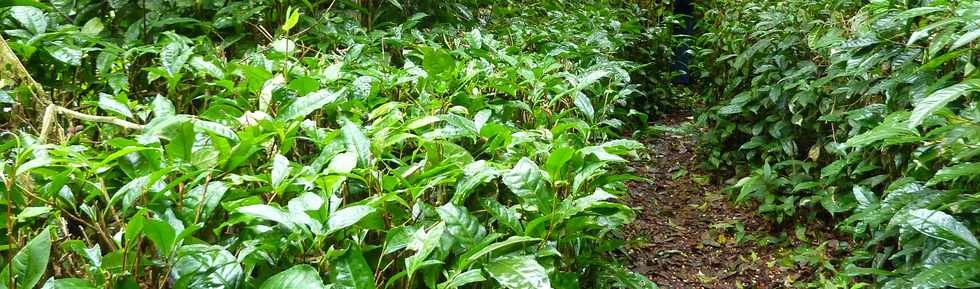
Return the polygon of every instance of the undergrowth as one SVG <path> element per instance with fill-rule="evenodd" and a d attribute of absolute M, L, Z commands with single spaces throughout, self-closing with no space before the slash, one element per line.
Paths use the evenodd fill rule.
<path fill-rule="evenodd" d="M 761 212 L 778 221 L 822 219 L 835 223 L 837 230 L 850 236 L 849 256 L 826 271 L 814 285 L 823 288 L 879 287 L 884 288 L 969 288 L 980 286 L 980 254 L 977 189 L 980 185 L 980 112 L 977 101 L 980 77 L 976 69 L 980 31 L 980 7 L 976 1 L 763 1 L 715 0 L 704 4 L 702 34 L 698 40 L 700 65 L 695 72 L 702 86 L 704 107 L 697 120 L 708 129 L 704 135 L 706 167 L 736 177 L 732 198 L 737 202 L 755 202 Z"/>
<path fill-rule="evenodd" d="M 644 145 L 621 137 L 628 124 L 643 121 L 646 115 L 626 104 L 639 94 L 632 77 L 642 64 L 620 57 L 646 34 L 640 6 L 618 1 L 294 1 L 82 1 L 44 3 L 15 0 L 17 6 L 0 8 L 0 24 L 11 48 L 43 90 L 35 90 L 27 77 L 3 78 L 0 93 L 6 129 L 0 147 L 6 234 L 0 238 L 7 253 L 0 288 L 188 288 L 657 288 L 651 281 L 622 267 L 610 256 L 624 245 L 616 230 L 634 218 L 634 210 L 616 201 L 626 190 L 623 181 L 637 178 L 621 172 L 627 158 Z"/>

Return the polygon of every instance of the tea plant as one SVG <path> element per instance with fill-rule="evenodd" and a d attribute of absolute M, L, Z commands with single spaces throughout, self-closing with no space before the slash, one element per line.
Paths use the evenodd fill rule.
<path fill-rule="evenodd" d="M 847 284 L 858 280 L 885 288 L 966 288 L 980 285 L 977 208 L 979 119 L 977 115 L 977 42 L 980 5 L 973 1 L 943 1 L 920 2 L 846 1 L 713 1 L 703 11 L 710 24 L 702 27 L 708 32 L 700 40 L 702 61 L 701 73 L 707 106 L 698 119 L 711 129 L 704 136 L 708 167 L 733 168 L 740 179 L 734 186 L 736 201 L 757 200 L 761 210 L 780 220 L 804 212 L 811 218 L 834 216 L 839 229 L 864 242 L 827 286 Z"/>
<path fill-rule="evenodd" d="M 30 90 L 31 80 L 5 79 L 0 91 L 10 123 L 0 146 L 6 228 L 7 265 L 0 277 L 5 288 L 163 288 L 657 288 L 651 281 L 620 266 L 610 256 L 624 245 L 616 230 L 634 219 L 634 210 L 616 201 L 631 177 L 620 169 L 642 144 L 619 137 L 630 114 L 626 103 L 637 91 L 629 73 L 639 65 L 616 56 L 639 39 L 638 8 L 627 3 L 543 1 L 524 3 L 491 1 L 327 1 L 286 3 L 279 1 L 78 1 L 46 3 L 25 2 L 0 10 L 1 23 L 7 43 L 45 91 Z"/>

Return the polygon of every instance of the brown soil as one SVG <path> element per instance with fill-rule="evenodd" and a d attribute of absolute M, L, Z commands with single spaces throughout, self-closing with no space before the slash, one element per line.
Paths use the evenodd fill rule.
<path fill-rule="evenodd" d="M 633 173 L 650 181 L 628 183 L 630 192 L 625 201 L 638 210 L 637 220 L 626 228 L 625 235 L 632 245 L 627 252 L 628 264 L 633 271 L 649 277 L 663 289 L 686 288 L 782 288 L 804 274 L 789 271 L 776 264 L 780 249 L 765 240 L 774 230 L 773 225 L 754 213 L 752 208 L 734 206 L 730 202 L 727 193 L 721 192 L 719 185 L 709 183 L 708 178 L 697 174 L 696 145 L 694 137 L 670 133 L 652 138 L 647 142 L 649 152 L 648 161 L 634 162 Z M 690 119 L 683 116 L 673 116 L 660 121 L 662 125 L 674 126 Z M 735 229 L 738 223 L 744 230 Z M 740 234 L 743 240 L 736 241 Z"/>

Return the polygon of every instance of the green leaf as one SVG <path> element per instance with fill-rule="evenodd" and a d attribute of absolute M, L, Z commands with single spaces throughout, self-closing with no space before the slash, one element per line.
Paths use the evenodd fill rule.
<path fill-rule="evenodd" d="M 283 24 L 281 29 L 288 32 L 290 30 L 298 23 L 299 19 L 301 13 L 296 9 L 290 6 L 287 10 L 287 18 Z"/>
<path fill-rule="evenodd" d="M 456 187 L 456 190 L 451 201 L 456 204 L 463 204 L 469 196 L 469 193 L 479 185 L 491 181 L 500 175 L 500 172 L 496 169 L 488 166 L 486 160 L 480 160 L 466 165 L 463 170 L 464 175 L 460 180 Z"/>
<path fill-rule="evenodd" d="M 344 66 L 344 62 L 338 62 L 332 64 L 323 70 L 322 75 L 324 81 L 330 82 L 335 81 L 341 78 L 342 74 L 341 70 Z"/>
<path fill-rule="evenodd" d="M 950 181 L 958 178 L 965 177 L 967 178 L 980 176 L 980 163 L 963 163 L 952 166 L 943 168 L 936 172 L 936 174 L 928 181 L 927 185 L 930 186 L 940 183 Z"/>
<path fill-rule="evenodd" d="M 42 289 L 98 289 L 89 282 L 85 280 L 76 278 L 72 278 L 54 279 L 52 278 L 47 280 L 41 288 Z"/>
<path fill-rule="evenodd" d="M 149 219 L 144 221 L 144 226 L 141 233 L 145 234 L 156 246 L 160 256 L 169 257 L 175 245 L 177 236 L 176 230 L 168 223 L 163 221 L 153 219 Z"/>
<path fill-rule="evenodd" d="M 372 289 L 376 288 L 375 283 L 374 274 L 358 247 L 352 246 L 342 255 L 331 263 L 332 264 L 331 277 L 333 288 L 342 289 Z"/>
<path fill-rule="evenodd" d="M 290 55 L 296 51 L 296 44 L 292 40 L 286 39 L 280 39 L 271 43 L 270 45 L 275 52 L 280 53 L 286 55 Z"/>
<path fill-rule="evenodd" d="M 193 121 L 194 128 L 198 130 L 220 136 L 232 141 L 238 141 L 239 138 L 235 131 L 228 127 L 220 123 L 208 121 L 197 119 Z"/>
<path fill-rule="evenodd" d="M 195 244 L 182 246 L 178 252 L 178 256 L 172 267 L 171 276 L 174 281 L 173 289 L 235 289 L 240 287 L 244 279 L 244 272 L 235 256 L 220 246 L 215 246 Z"/>
<path fill-rule="evenodd" d="M 916 274 L 911 280 L 912 284 L 912 288 L 918 289 L 933 288 L 975 288 L 980 287 L 980 263 L 980 259 L 975 259 L 971 260 L 966 260 L 956 261 L 934 265 Z"/>
<path fill-rule="evenodd" d="M 327 166 L 327 171 L 330 173 L 344 174 L 349 173 L 356 167 L 357 163 L 357 157 L 356 153 L 352 152 L 346 152 L 335 155 Z"/>
<path fill-rule="evenodd" d="M 529 237 L 525 236 L 511 236 L 506 240 L 494 243 L 472 254 L 467 256 L 462 263 L 463 267 L 476 262 L 485 256 L 495 251 L 508 246 L 527 242 L 542 241 L 538 238 Z"/>
<path fill-rule="evenodd" d="M 163 117 L 176 115 L 176 110 L 174 104 L 167 98 L 161 95 L 157 94 L 152 103 L 154 115 L 157 117 Z"/>
<path fill-rule="evenodd" d="M 577 91 L 571 95 L 573 95 L 573 100 L 574 104 L 589 120 L 593 120 L 595 112 L 592 104 L 590 99 L 583 92 Z"/>
<path fill-rule="evenodd" d="M 917 102 L 913 111 L 909 119 L 908 127 L 914 128 L 920 125 L 924 119 L 945 106 L 945 105 L 963 95 L 975 91 L 980 90 L 980 79 L 969 79 L 957 84 L 937 91 L 931 94 L 927 97 Z"/>
<path fill-rule="evenodd" d="M 262 283 L 259 289 L 320 289 L 325 288 L 318 272 L 314 267 L 306 264 L 295 265 L 287 270 L 277 273 Z"/>
<path fill-rule="evenodd" d="M 127 118 L 133 118 L 133 115 L 128 106 L 128 105 L 121 102 L 117 100 L 110 95 L 104 93 L 100 93 L 99 97 L 98 106 L 104 110 L 116 113 L 124 116 Z"/>
<path fill-rule="evenodd" d="M 912 126 L 907 125 L 905 120 L 910 116 L 907 112 L 901 111 L 888 115 L 881 124 L 870 130 L 862 134 L 854 136 L 847 140 L 844 146 L 851 147 L 864 147 L 878 142 L 882 142 L 886 145 L 915 142 L 920 140 L 918 133 Z"/>
<path fill-rule="evenodd" d="M 504 287 L 512 289 L 552 289 L 547 273 L 544 268 L 531 256 L 510 256 L 497 259 L 485 266 L 485 270 Z"/>
<path fill-rule="evenodd" d="M 180 72 L 192 54 L 192 49 L 183 40 L 176 37 L 171 37 L 171 41 L 166 45 L 164 46 L 160 52 L 160 59 L 163 69 L 171 75 L 173 75 Z"/>
<path fill-rule="evenodd" d="M 550 211 L 554 195 L 549 189 L 550 180 L 546 173 L 542 170 L 532 161 L 525 156 L 509 171 L 504 174 L 502 178 L 504 183 L 512 192 L 526 201 L 526 202 L 537 206 L 539 210 L 546 213 Z"/>
<path fill-rule="evenodd" d="M 433 76 L 453 71 L 455 67 L 455 60 L 445 49 L 435 48 L 426 48 L 423 49 L 423 62 L 422 64 L 423 68 L 428 74 Z"/>
<path fill-rule="evenodd" d="M 606 271 L 610 278 L 616 282 L 616 286 L 621 288 L 638 289 L 658 289 L 657 285 L 645 276 L 638 274 L 618 265 L 608 265 L 608 269 Z"/>
<path fill-rule="evenodd" d="M 8 280 L 15 276 L 14 281 L 15 288 L 33 288 L 40 280 L 46 271 L 49 261 L 51 245 L 50 229 L 45 226 L 39 234 L 29 241 L 15 254 L 10 262 L 0 273 L 0 289 L 8 289 Z"/>
<path fill-rule="evenodd" d="M 206 222 L 220 203 L 229 188 L 224 182 L 218 181 L 214 181 L 208 183 L 200 184 L 191 189 L 185 194 L 180 213 L 185 222 L 205 221 Z"/>
<path fill-rule="evenodd" d="M 296 223 L 290 220 L 290 218 L 288 214 L 282 210 L 268 205 L 260 204 L 254 205 L 244 206 L 237 209 L 237 212 L 261 219 L 279 223 L 289 228 L 294 229 L 296 228 Z"/>
<path fill-rule="evenodd" d="M 279 154 L 276 154 L 273 158 L 272 163 L 272 167 L 270 176 L 272 188 L 279 188 L 283 181 L 289 176 L 290 170 L 290 161 L 286 157 Z"/>
<path fill-rule="evenodd" d="M 100 18 L 96 17 L 88 20 L 84 25 L 81 30 L 81 34 L 95 35 L 99 33 L 104 30 L 104 25 Z"/>
<path fill-rule="evenodd" d="M 191 66 L 195 68 L 198 72 L 204 72 L 213 77 L 220 79 L 224 79 L 225 75 L 221 68 L 209 61 L 205 60 L 199 56 L 194 56 L 190 61 Z"/>
<path fill-rule="evenodd" d="M 427 231 L 425 230 L 417 230 L 413 237 L 413 241 L 409 243 L 407 248 L 415 251 L 415 254 L 405 259 L 406 274 L 409 276 L 413 276 L 415 271 L 416 271 L 421 267 L 428 257 L 439 245 L 445 231 L 445 224 L 440 222 Z"/>
<path fill-rule="evenodd" d="M 370 141 L 365 134 L 361 131 L 360 126 L 346 119 L 342 119 L 343 125 L 342 130 L 342 134 L 347 146 L 348 151 L 356 153 L 358 157 L 359 163 L 362 167 L 368 167 L 371 165 L 372 155 Z"/>
<path fill-rule="evenodd" d="M 292 103 L 280 112 L 277 118 L 284 120 L 292 120 L 304 118 L 311 113 L 321 108 L 325 105 L 329 104 L 335 101 L 346 92 L 346 89 L 342 89 L 338 91 L 332 91 L 327 89 L 323 89 L 298 98 Z"/>
<path fill-rule="evenodd" d="M 42 10 L 34 7 L 26 6 L 15 6 L 10 8 L 9 12 L 10 16 L 20 23 L 28 31 L 35 35 L 41 34 L 45 32 L 48 24 L 47 19 Z"/>
<path fill-rule="evenodd" d="M 273 98 L 273 92 L 285 86 L 286 85 L 286 81 L 285 77 L 281 74 L 277 74 L 264 82 L 261 89 L 259 97 L 259 111 L 269 113 L 269 108 L 272 102 Z"/>
<path fill-rule="evenodd" d="M 485 281 L 486 279 L 483 274 L 481 270 L 477 269 L 473 269 L 454 275 L 446 281 L 440 284 L 439 287 L 441 289 L 453 289 L 458 288 L 467 284 Z"/>
<path fill-rule="evenodd" d="M 466 207 L 453 205 L 453 203 L 448 203 L 436 209 L 438 214 L 445 224 L 448 233 L 467 247 L 472 245 L 481 240 L 485 236 L 487 232 L 478 219 L 469 213 Z"/>
<path fill-rule="evenodd" d="M 943 212 L 927 209 L 917 209 L 912 211 L 906 223 L 916 230 L 928 236 L 935 238 L 957 243 L 975 248 L 980 249 L 980 243 L 966 226 L 951 216 Z"/>
<path fill-rule="evenodd" d="M 964 34 L 953 43 L 949 50 L 954 50 L 968 44 L 972 42 L 980 36 L 980 29 L 975 29 L 971 31 Z"/>
<path fill-rule="evenodd" d="M 349 206 L 334 212 L 328 217 L 328 230 L 327 234 L 330 234 L 339 230 L 352 226 L 362 219 L 375 211 L 375 209 L 366 205 L 355 205 L 353 206 Z"/>
<path fill-rule="evenodd" d="M 515 210 L 501 204 L 495 198 L 481 198 L 481 204 L 494 219 L 501 224 L 512 230 L 514 233 L 523 234 L 524 231 L 520 216 Z"/>

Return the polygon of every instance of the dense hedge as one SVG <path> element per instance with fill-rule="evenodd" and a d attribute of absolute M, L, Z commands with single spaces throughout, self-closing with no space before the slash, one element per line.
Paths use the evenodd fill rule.
<path fill-rule="evenodd" d="M 756 1 L 720 0 L 705 2 L 699 42 L 700 67 L 697 74 L 702 85 L 705 107 L 697 119 L 708 129 L 704 137 L 706 166 L 737 176 L 733 194 L 736 201 L 756 200 L 760 210 L 780 221 L 796 215 L 834 219 L 838 229 L 852 236 L 850 256 L 836 275 L 838 286 L 848 286 L 851 276 L 884 288 L 962 288 L 980 285 L 980 251 L 976 236 L 980 228 L 978 190 L 980 183 L 980 112 L 978 105 L 980 74 L 976 70 L 980 29 L 980 2 L 970 1 L 890 1 Z"/>

